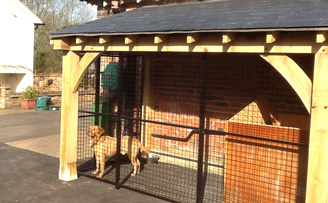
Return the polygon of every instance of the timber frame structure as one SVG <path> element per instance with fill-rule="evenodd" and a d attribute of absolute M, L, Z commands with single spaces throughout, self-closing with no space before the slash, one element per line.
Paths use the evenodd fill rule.
<path fill-rule="evenodd" d="M 124 33 L 120 32 L 114 33 L 83 33 L 53 34 L 51 41 L 55 50 L 63 50 L 63 83 L 61 129 L 60 162 L 59 179 L 69 181 L 77 178 L 77 168 L 76 163 L 77 159 L 78 111 L 78 87 L 88 68 L 104 53 L 141 53 L 146 56 L 147 65 L 147 53 L 202 53 L 206 55 L 210 53 L 241 54 L 249 54 L 258 55 L 273 66 L 290 85 L 299 97 L 307 111 L 311 115 L 310 128 L 308 169 L 306 189 L 306 202 L 328 202 L 328 176 L 327 172 L 328 164 L 328 127 L 327 123 L 328 111 L 328 22 L 326 27 L 282 28 L 268 28 L 207 30 L 180 31 L 136 32 Z M 307 76 L 299 65 L 291 58 L 290 54 L 305 54 L 314 56 L 313 73 L 313 78 Z M 149 81 L 146 73 L 143 81 Z M 150 88 L 146 84 L 145 89 Z M 145 108 L 149 104 L 145 103 Z"/>

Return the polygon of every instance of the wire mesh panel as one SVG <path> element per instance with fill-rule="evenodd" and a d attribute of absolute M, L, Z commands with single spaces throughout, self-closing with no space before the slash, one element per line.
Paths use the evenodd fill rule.
<path fill-rule="evenodd" d="M 93 64 L 88 70 L 86 74 L 83 78 L 80 84 L 78 89 L 79 95 L 79 109 L 78 130 L 78 134 L 77 155 L 77 159 L 78 171 L 87 171 L 94 170 L 94 166 L 93 159 L 94 156 L 91 147 L 91 143 L 90 139 L 87 135 L 87 130 L 89 126 L 95 119 L 95 115 L 86 112 L 93 112 L 93 107 L 95 99 L 95 73 L 96 69 Z M 85 112 L 80 112 L 82 108 Z"/>
<path fill-rule="evenodd" d="M 200 126 L 201 120 L 205 121 L 205 112 L 202 112 L 200 105 L 206 99 L 202 94 L 202 57 L 199 55 L 185 55 L 181 54 L 177 55 L 168 54 L 166 55 L 146 58 L 148 65 L 145 65 L 145 75 L 149 78 L 144 80 L 143 106 L 142 133 L 141 141 L 154 153 L 160 157 L 159 164 L 146 164 L 140 174 L 132 179 L 125 175 L 124 185 L 171 201 L 184 202 L 194 202 L 198 199 L 204 202 L 218 202 L 223 201 L 224 169 L 224 149 L 225 145 L 223 136 L 213 137 L 209 134 L 200 133 Z M 201 145 L 201 136 L 204 137 Z M 200 162 L 199 157 L 204 160 Z M 210 125 L 207 121 L 205 125 Z"/>
<path fill-rule="evenodd" d="M 117 101 L 118 81 L 119 57 L 116 55 L 111 55 L 109 56 L 103 56 L 94 64 L 89 68 L 81 82 L 78 90 L 79 92 L 79 124 L 78 128 L 79 132 L 78 141 L 78 171 L 86 175 L 94 176 L 93 172 L 96 168 L 95 152 L 93 148 L 94 144 L 93 141 L 88 133 L 88 129 L 90 125 L 96 125 L 102 127 L 106 136 L 114 137 L 116 133 L 117 119 Z M 103 178 L 107 181 L 115 183 L 115 163 L 112 156 L 111 159 L 107 160 Z"/>
<path fill-rule="evenodd" d="M 160 160 L 158 165 L 150 165 L 145 167 L 152 167 L 148 174 L 147 172 L 141 174 L 148 183 L 145 189 L 165 198 L 180 202 L 192 202 L 196 200 L 197 188 L 198 143 L 199 137 L 197 133 L 193 133 L 193 129 L 198 129 L 199 125 L 200 82 L 200 57 L 187 60 L 182 60 L 169 55 L 162 57 L 155 57 L 150 61 L 149 70 L 151 76 L 148 85 L 149 91 L 145 93 L 144 102 L 148 107 L 144 115 L 147 121 L 144 123 L 145 139 L 147 145 L 151 148 L 152 152 L 160 156 Z M 183 59 L 188 59 L 185 55 Z"/>
<path fill-rule="evenodd" d="M 224 202 L 304 202 L 305 196 L 307 157 L 307 148 L 309 133 L 309 115 L 302 103 L 288 84 L 273 68 L 258 56 L 252 55 L 210 55 L 208 62 L 207 95 L 206 108 L 209 115 L 209 129 L 224 131 L 225 139 L 224 166 Z M 312 57 L 304 56 L 302 67 L 306 68 L 305 72 L 309 72 Z"/>
<path fill-rule="evenodd" d="M 162 54 L 132 55 L 113 55 L 104 56 L 88 70 L 79 87 L 79 127 L 78 150 L 78 169 L 82 174 L 95 177 L 93 172 L 96 168 L 94 141 L 88 135 L 87 130 L 90 125 L 101 126 L 104 130 L 103 135 L 115 140 L 113 146 L 116 155 L 107 157 L 104 173 L 100 180 L 116 183 L 117 188 L 125 187 L 175 202 L 305 202 L 305 197 L 307 166 L 307 148 L 309 132 L 309 115 L 303 104 L 284 78 L 260 57 L 255 55 L 195 54 Z M 310 77 L 312 60 L 310 56 L 295 56 L 291 56 L 305 71 Z M 138 143 L 138 155 L 134 157 L 132 153 L 135 145 L 131 143 Z M 136 163 L 140 163 L 140 173 Z"/>

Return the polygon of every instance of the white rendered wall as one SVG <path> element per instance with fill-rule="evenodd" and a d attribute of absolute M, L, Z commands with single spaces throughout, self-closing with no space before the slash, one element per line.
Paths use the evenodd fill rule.
<path fill-rule="evenodd" d="M 27 17 L 25 13 L 21 11 L 13 4 L 9 1 L 5 0 L 0 0 L 3 1 L 0 10 L 0 70 L 0 74 L 5 73 L 11 73 L 12 78 L 8 78 L 11 84 L 11 91 L 16 92 L 20 92 L 28 86 L 33 86 L 33 67 L 34 45 L 34 23 Z M 20 73 L 24 74 L 23 79 L 21 74 L 17 75 L 17 81 L 12 74 Z"/>

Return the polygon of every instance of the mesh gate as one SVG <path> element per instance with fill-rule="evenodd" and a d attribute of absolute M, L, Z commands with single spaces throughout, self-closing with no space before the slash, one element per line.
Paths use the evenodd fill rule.
<path fill-rule="evenodd" d="M 247 55 L 230 56 L 226 55 L 168 54 L 142 56 L 113 54 L 103 57 L 88 70 L 79 87 L 79 126 L 78 149 L 78 171 L 84 175 L 95 177 L 92 173 L 95 169 L 95 160 L 87 130 L 90 124 L 103 126 L 106 135 L 115 137 L 134 136 L 160 158 L 158 164 L 152 164 L 150 160 L 140 156 L 141 171 L 137 176 L 132 176 L 133 166 L 126 155 L 118 155 L 106 158 L 105 174 L 100 180 L 115 184 L 117 188 L 125 187 L 172 202 L 304 202 L 306 181 L 308 131 L 309 119 L 305 109 L 293 91 L 277 72 L 257 56 Z M 311 65 L 311 58 L 302 57 L 303 63 Z M 118 138 L 118 145 L 122 144 Z M 304 70 L 310 74 L 310 70 Z"/>

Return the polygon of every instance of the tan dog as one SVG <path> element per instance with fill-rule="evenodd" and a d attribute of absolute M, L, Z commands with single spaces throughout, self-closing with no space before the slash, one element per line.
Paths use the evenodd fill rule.
<path fill-rule="evenodd" d="M 104 133 L 104 129 L 100 126 L 90 125 L 89 130 L 88 128 L 89 135 L 92 139 L 92 147 L 94 151 L 96 159 L 96 171 L 93 172 L 95 175 L 99 173 L 98 178 L 102 177 L 104 173 L 105 161 L 105 156 L 111 156 L 116 154 L 116 146 L 117 144 L 116 137 L 113 137 L 102 135 Z M 150 152 L 150 150 L 142 145 L 139 140 L 134 137 L 128 136 L 121 136 L 121 153 L 127 153 L 129 159 L 134 166 L 134 170 L 131 176 L 134 176 L 140 172 L 140 162 L 137 157 L 139 151 L 148 155 Z M 99 171 L 99 165 L 100 167 L 100 174 Z"/>

